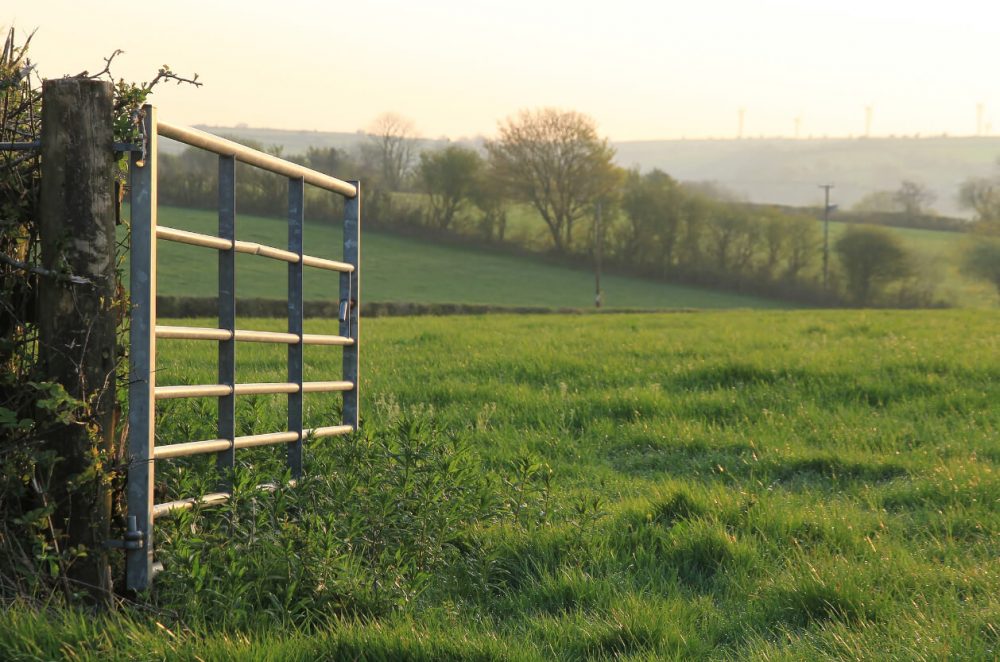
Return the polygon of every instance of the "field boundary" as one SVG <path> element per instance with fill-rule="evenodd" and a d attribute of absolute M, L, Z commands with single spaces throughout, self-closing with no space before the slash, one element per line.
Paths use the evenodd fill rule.
<path fill-rule="evenodd" d="M 390 302 L 361 302 L 361 315 L 367 317 L 436 316 L 500 314 L 551 314 L 574 315 L 613 314 L 695 313 L 703 310 L 694 308 L 604 308 L 600 309 L 588 308 L 534 306 L 508 306 L 487 304 Z M 165 295 L 157 297 L 158 316 L 166 318 L 189 318 L 212 317 L 216 314 L 218 303 L 215 297 L 182 297 Z M 259 298 L 239 298 L 237 302 L 239 313 L 242 317 L 283 318 L 287 316 L 287 304 L 284 300 Z M 304 313 L 307 318 L 337 319 L 339 312 L 338 301 L 308 300 L 304 302 Z"/>

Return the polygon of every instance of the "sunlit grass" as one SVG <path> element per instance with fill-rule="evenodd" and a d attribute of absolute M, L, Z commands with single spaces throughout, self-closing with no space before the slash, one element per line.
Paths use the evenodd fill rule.
<path fill-rule="evenodd" d="M 593 308 L 594 278 L 592 271 L 553 265 L 534 259 L 365 231 L 362 242 L 362 300 L 374 302 L 461 303 L 568 308 Z M 785 302 L 694 287 L 679 286 L 644 279 L 607 275 L 601 280 L 606 308 L 786 308 Z M 163 241 L 158 242 L 158 292 L 163 295 L 203 297 L 218 296 L 217 259 L 215 250 Z M 237 255 L 237 297 L 283 299 L 287 296 L 287 264 L 242 254 Z M 287 223 L 248 215 L 237 216 L 237 237 L 280 247 L 287 243 Z M 307 253 L 338 260 L 342 254 L 341 229 L 328 222 L 307 222 L 305 230 Z M 165 207 L 159 210 L 159 223 L 170 227 L 209 234 L 217 232 L 216 214 L 204 211 Z M 307 300 L 329 300 L 337 298 L 337 274 L 317 269 L 304 270 L 304 295 Z"/>
<path fill-rule="evenodd" d="M 1000 344 L 995 311 L 851 312 L 805 311 L 580 317 L 558 316 L 378 319 L 362 323 L 364 425 L 378 430 L 405 416 L 416 416 L 473 447 L 482 473 L 523 504 L 516 516 L 477 523 L 465 534 L 481 553 L 462 555 L 472 567 L 445 567 L 417 599 L 399 609 L 355 619 L 332 615 L 329 623 L 296 632 L 294 622 L 264 627 L 185 631 L 169 614 L 157 616 L 173 636 L 140 615 L 97 622 L 70 614 L 39 616 L 21 607 L 0 615 L 0 658 L 27 655 L 126 659 L 137 649 L 150 657 L 280 659 L 352 658 L 471 659 L 994 659 L 1000 649 L 1000 479 Z M 214 381 L 214 349 L 209 343 L 160 342 L 160 384 Z M 178 402 L 162 408 L 162 443 L 214 437 L 214 403 Z M 240 380 L 283 380 L 284 354 L 279 347 L 239 345 Z M 282 400 L 240 401 L 240 429 L 267 432 L 283 429 Z M 339 349 L 309 347 L 306 379 L 331 379 L 339 374 Z M 309 424 L 329 424 L 337 417 L 337 397 L 308 395 Z M 310 442 L 314 466 L 333 444 L 350 444 L 349 438 Z M 280 320 L 244 320 L 246 327 L 280 329 Z M 328 321 L 313 320 L 308 332 L 331 332 Z"/>

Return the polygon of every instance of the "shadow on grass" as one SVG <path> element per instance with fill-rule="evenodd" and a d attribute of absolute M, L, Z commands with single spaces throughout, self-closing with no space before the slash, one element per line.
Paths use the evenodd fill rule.
<path fill-rule="evenodd" d="M 847 460 L 832 456 L 815 456 L 802 458 L 772 458 L 761 462 L 759 470 L 761 474 L 785 486 L 813 487 L 821 483 L 837 484 L 854 482 L 873 483 L 881 483 L 908 476 L 908 471 L 901 465 L 890 462 L 868 462 Z"/>

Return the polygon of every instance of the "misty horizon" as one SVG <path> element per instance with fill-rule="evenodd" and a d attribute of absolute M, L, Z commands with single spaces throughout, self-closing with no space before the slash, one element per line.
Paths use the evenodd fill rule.
<path fill-rule="evenodd" d="M 198 73 L 204 88 L 158 87 L 154 100 L 174 122 L 350 132 L 368 126 L 378 114 L 391 109 L 412 119 L 424 137 L 491 136 L 498 121 L 526 108 L 553 107 L 586 113 L 612 141 L 771 137 L 992 135 L 1000 94 L 992 82 L 992 53 L 1000 35 L 1000 7 L 962 0 L 943 8 L 890 0 L 877 4 L 848 0 L 829 6 L 810 6 L 790 0 L 764 0 L 751 6 L 732 0 L 714 0 L 695 6 L 654 6 L 626 0 L 611 11 L 596 2 L 507 3 L 502 11 L 443 0 L 416 5 L 390 0 L 332 7 L 303 0 L 289 0 L 277 11 L 267 2 L 205 3 L 178 0 L 168 10 L 141 4 L 123 12 L 93 12 L 93 4 L 38 0 L 3 17 L 23 35 L 36 30 L 31 49 L 40 75 L 53 77 L 102 68 L 104 58 L 119 47 L 126 53 L 115 61 L 115 76 L 146 81 L 164 61 L 181 74 Z"/>

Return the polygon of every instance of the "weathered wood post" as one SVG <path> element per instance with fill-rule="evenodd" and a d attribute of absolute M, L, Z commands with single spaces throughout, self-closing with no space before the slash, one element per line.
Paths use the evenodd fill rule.
<path fill-rule="evenodd" d="M 100 81 L 69 78 L 44 81 L 41 140 L 42 174 L 39 226 L 42 266 L 51 273 L 41 279 L 38 303 L 39 353 L 44 379 L 60 383 L 69 395 L 82 401 L 74 422 L 53 427 L 47 445 L 59 458 L 51 483 L 56 526 L 62 530 L 65 545 L 86 552 L 69 565 L 68 572 L 73 588 L 88 592 L 97 602 L 109 602 L 113 585 L 105 542 L 110 537 L 111 487 L 107 479 L 113 447 L 116 378 L 115 231 L 112 84 Z"/>

